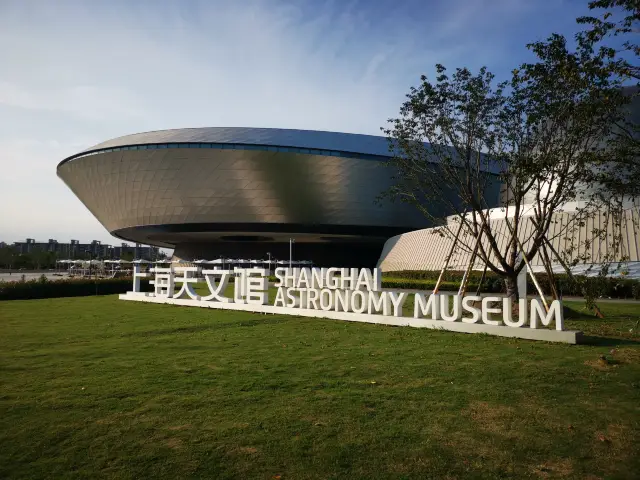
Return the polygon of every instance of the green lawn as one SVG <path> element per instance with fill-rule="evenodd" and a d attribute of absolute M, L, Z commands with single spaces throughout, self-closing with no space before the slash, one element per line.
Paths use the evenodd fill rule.
<path fill-rule="evenodd" d="M 640 304 L 602 304 L 607 319 L 575 318 L 567 321 L 568 327 L 585 330 L 595 344 L 575 346 L 405 328 L 118 301 L 116 296 L 0 302 L 0 478 L 311 478 L 632 478 L 640 472 L 640 340 L 637 334 Z"/>

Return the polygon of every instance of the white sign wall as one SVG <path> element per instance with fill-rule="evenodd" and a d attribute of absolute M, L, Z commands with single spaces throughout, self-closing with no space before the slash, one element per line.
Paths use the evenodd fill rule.
<path fill-rule="evenodd" d="M 201 270 L 197 267 L 175 267 L 150 269 L 154 276 L 150 283 L 155 287 L 152 293 L 140 292 L 140 278 L 148 277 L 137 264 L 134 268 L 133 290 L 119 297 L 124 300 L 192 306 L 228 310 L 238 310 L 269 314 L 280 314 L 400 326 L 409 326 L 472 333 L 485 333 L 493 335 L 578 344 L 582 332 L 564 330 L 563 309 L 560 301 L 552 302 L 547 312 L 539 299 L 519 299 L 518 316 L 513 316 L 512 299 L 495 296 L 480 297 L 384 290 L 381 286 L 381 271 L 377 269 L 333 268 L 276 268 L 276 295 L 272 306 L 268 300 L 268 278 L 266 268 L 236 268 L 232 270 L 208 269 Z M 204 296 L 197 293 L 193 286 L 200 282 L 207 285 L 208 293 Z M 412 316 L 404 316 L 403 308 L 409 299 L 413 298 Z M 233 297 L 224 296 L 232 277 L 234 281 Z M 204 282 L 196 276 L 199 272 L 204 278 Z"/>

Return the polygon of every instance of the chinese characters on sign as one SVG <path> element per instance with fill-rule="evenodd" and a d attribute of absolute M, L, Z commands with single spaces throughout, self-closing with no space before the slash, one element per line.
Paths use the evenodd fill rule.
<path fill-rule="evenodd" d="M 332 312 L 332 318 L 378 322 L 379 317 L 407 318 L 403 311 L 408 299 L 413 296 L 412 319 L 428 319 L 439 322 L 486 325 L 492 327 L 528 328 L 535 329 L 552 326 L 558 331 L 564 331 L 561 302 L 554 301 L 547 311 L 538 299 L 521 299 L 515 316 L 511 298 L 417 293 L 383 290 L 381 284 L 381 273 L 379 269 L 333 268 L 276 268 L 274 286 L 276 290 L 273 305 L 269 305 L 269 279 L 267 270 L 260 268 L 236 268 L 232 270 L 204 269 L 197 267 L 157 267 L 150 270 L 154 277 L 150 283 L 155 287 L 152 293 L 141 293 L 140 279 L 150 275 L 141 271 L 141 267 L 136 265 L 134 271 L 133 289 L 125 299 L 154 299 L 158 301 L 180 300 L 180 305 L 206 306 L 227 305 L 255 312 L 255 306 L 265 306 L 260 311 L 267 313 L 281 313 L 299 315 L 309 311 Z M 233 281 L 233 293 L 229 297 L 226 291 Z M 194 287 L 200 283 L 203 293 L 198 293 Z"/>

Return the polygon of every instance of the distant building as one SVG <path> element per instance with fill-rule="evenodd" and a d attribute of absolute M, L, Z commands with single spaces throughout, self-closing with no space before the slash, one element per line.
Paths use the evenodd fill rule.
<path fill-rule="evenodd" d="M 69 243 L 61 243 L 54 239 L 50 239 L 46 242 L 37 242 L 32 238 L 28 238 L 23 242 L 14 242 L 13 247 L 17 249 L 20 254 L 27 254 L 37 250 L 57 253 L 59 258 L 82 258 L 117 259 L 123 256 L 132 255 L 134 259 L 143 259 L 152 261 L 157 259 L 159 255 L 159 248 L 152 246 L 146 246 L 139 244 L 133 246 L 123 243 L 119 246 L 113 246 L 105 244 L 98 240 L 94 240 L 89 243 L 81 243 L 77 240 L 72 239 Z M 7 245 L 4 243 L 0 243 L 0 247 Z"/>

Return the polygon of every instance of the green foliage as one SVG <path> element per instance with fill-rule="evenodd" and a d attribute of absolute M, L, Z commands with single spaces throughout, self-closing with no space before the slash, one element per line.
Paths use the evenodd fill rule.
<path fill-rule="evenodd" d="M 640 20 L 640 5 L 638 0 L 593 0 L 588 3 L 589 8 L 594 14 L 577 18 L 579 24 L 587 25 L 587 29 L 578 33 L 575 38 L 580 44 L 594 48 L 612 49 L 616 53 L 629 53 L 629 56 L 620 55 L 613 66 L 619 71 L 621 75 L 637 79 L 640 79 L 640 65 L 632 58 L 640 56 L 640 46 L 637 42 Z M 621 46 L 612 47 L 606 42 L 612 37 L 617 37 L 623 41 Z"/>
<path fill-rule="evenodd" d="M 594 48 L 605 36 L 632 33 L 639 18 L 636 0 L 598 0 L 590 3 L 591 9 L 623 7 L 626 16 L 620 24 L 610 23 L 610 12 L 600 22 L 593 18 L 580 19 L 597 30 L 596 34 L 579 36 L 576 46 L 569 45 L 563 35 L 553 33 L 545 40 L 526 45 L 538 58 L 513 69 L 511 77 L 495 83 L 494 76 L 484 67 L 475 72 L 463 67 L 450 71 L 438 63 L 432 76 L 423 75 L 418 86 L 411 88 L 397 118 L 391 118 L 385 131 L 393 155 L 389 163 L 396 172 L 393 184 L 383 195 L 412 204 L 439 228 L 439 232 L 453 239 L 458 225 L 462 223 L 461 250 L 475 252 L 475 239 L 483 232 L 477 255 L 492 272 L 505 278 L 510 296 L 517 294 L 516 276 L 525 266 L 524 260 L 518 260 L 520 251 L 530 260 L 543 251 L 547 268 L 552 263 L 545 250 L 556 238 L 573 238 L 556 256 L 567 258 L 577 251 L 573 235 L 584 220 L 610 209 L 616 212 L 629 196 L 640 195 L 638 184 L 640 145 L 636 126 L 625 110 L 637 94 L 621 90 L 633 74 L 614 48 Z M 497 196 L 491 187 L 498 179 L 504 187 L 503 198 L 512 208 L 507 225 L 510 233 L 499 232 L 486 209 L 495 205 Z M 589 199 L 580 204 L 561 228 L 551 228 L 556 222 L 555 214 L 567 203 L 585 196 Z M 578 241 L 585 244 L 599 240 L 617 225 L 606 225 L 603 230 L 594 229 Z M 609 242 L 611 251 L 617 250 L 620 242 Z M 536 205 L 534 211 L 525 211 L 525 205 Z M 627 43 L 626 51 L 639 53 Z M 593 184 L 598 184 L 597 194 L 592 193 Z"/>
<path fill-rule="evenodd" d="M 127 251 L 122 253 L 120 258 L 123 260 L 127 261 L 131 261 L 134 260 L 134 253 L 129 251 Z"/>
<path fill-rule="evenodd" d="M 423 290 L 427 291 L 432 290 L 435 286 L 437 280 L 399 278 L 384 278 L 382 282 L 382 287 L 385 289 L 402 289 Z M 458 291 L 461 282 L 450 281 L 442 281 L 439 290 L 442 291 Z M 475 292 L 479 284 L 475 283 L 469 282 L 467 292 Z M 493 292 L 493 285 L 486 284 L 482 291 L 487 292 Z M 503 291 L 500 289 L 496 291 Z"/>
<path fill-rule="evenodd" d="M 0 247 L 0 268 L 15 269 L 23 268 L 28 269 L 52 269 L 56 267 L 56 261 L 58 257 L 57 253 L 45 251 L 40 248 L 34 248 L 30 253 L 24 254 L 19 254 L 17 250 L 11 246 Z"/>
<path fill-rule="evenodd" d="M 39 279 L 24 281 L 24 276 L 20 282 L 0 282 L 0 300 L 16 300 L 82 296 L 124 293 L 132 289 L 132 278 L 104 279 L 68 279 L 48 281 L 43 274 Z M 151 290 L 149 280 L 141 278 L 141 289 L 146 292 Z"/>

